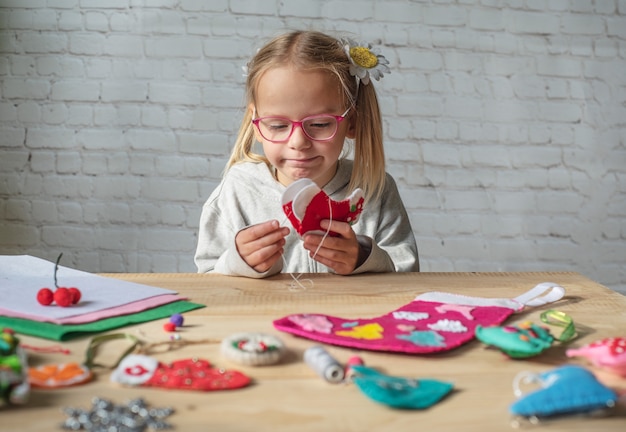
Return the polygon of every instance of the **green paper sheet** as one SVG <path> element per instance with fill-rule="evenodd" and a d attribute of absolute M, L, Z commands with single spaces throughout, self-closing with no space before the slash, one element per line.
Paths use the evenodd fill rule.
<path fill-rule="evenodd" d="M 82 336 L 88 336 L 94 333 L 103 332 L 129 325 L 142 323 L 168 317 L 175 313 L 181 313 L 205 307 L 204 305 L 181 300 L 136 313 L 108 318 L 84 324 L 66 325 L 62 325 L 45 322 L 41 322 L 20 318 L 0 316 L 0 328 L 5 327 L 10 328 L 19 334 L 23 334 L 48 339 L 59 341 L 64 341 Z"/>

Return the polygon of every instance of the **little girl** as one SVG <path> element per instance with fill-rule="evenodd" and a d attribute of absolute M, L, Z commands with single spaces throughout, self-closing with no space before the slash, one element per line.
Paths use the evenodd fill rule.
<path fill-rule="evenodd" d="M 329 272 L 345 275 L 367 272 L 419 271 L 418 252 L 410 223 L 393 178 L 385 172 L 382 123 L 377 97 L 370 76 L 378 80 L 388 70 L 386 58 L 373 52 L 367 44 L 358 45 L 350 40 L 343 41 L 315 31 L 295 31 L 275 38 L 262 48 L 249 63 L 246 86 L 247 106 L 235 145 L 221 182 L 203 206 L 195 262 L 200 273 L 209 272 L 260 278 L 283 272 L 296 273 Z M 363 189 L 365 201 L 362 214 L 354 225 L 330 218 L 322 221 L 320 226 L 326 233 L 306 233 L 302 237 L 282 224 L 287 220 L 281 204 L 281 198 L 287 186 L 302 178 L 310 179 L 334 201 L 342 201 L 357 188 Z M 353 140 L 354 161 L 346 158 L 346 138 Z M 261 142 L 263 153 L 253 152 L 254 141 Z"/>

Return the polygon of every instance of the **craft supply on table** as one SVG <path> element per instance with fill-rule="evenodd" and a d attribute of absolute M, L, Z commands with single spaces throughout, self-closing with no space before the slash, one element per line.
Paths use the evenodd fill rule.
<path fill-rule="evenodd" d="M 606 411 L 616 406 L 618 394 L 598 381 L 592 373 L 581 366 L 573 365 L 565 365 L 543 373 L 535 374 L 527 372 L 522 372 L 515 377 L 513 384 L 514 393 L 519 399 L 509 406 L 512 415 L 516 416 L 513 420 L 513 426 L 519 426 L 521 421 L 526 420 L 536 424 L 544 418 L 548 418 L 565 415 L 582 414 L 593 414 Z M 521 385 L 524 384 L 538 384 L 540 388 L 524 395 Z"/>
<path fill-rule="evenodd" d="M 109 378 L 113 382 L 133 386 L 139 386 L 169 389 L 208 391 L 235 389 L 247 386 L 251 381 L 249 377 L 238 371 L 213 367 L 210 362 L 202 359 L 184 359 L 166 363 L 161 362 L 151 356 L 132 354 L 123 358 Z"/>
<path fill-rule="evenodd" d="M 152 408 L 142 399 L 133 399 L 124 404 L 119 405 L 107 399 L 96 397 L 92 399 L 92 405 L 90 409 L 74 408 L 65 408 L 64 412 L 68 416 L 62 425 L 63 429 L 70 430 L 82 430 L 95 432 L 112 431 L 142 432 L 148 430 L 161 430 L 170 429 L 174 427 L 164 420 L 174 412 L 174 408 Z"/>
<path fill-rule="evenodd" d="M 355 374 L 355 372 L 353 368 L 353 366 L 363 366 L 364 362 L 361 357 L 357 356 L 351 356 L 346 363 L 346 365 L 344 371 L 345 376 L 346 380 L 351 381 Z"/>
<path fill-rule="evenodd" d="M 304 362 L 310 367 L 321 377 L 328 382 L 333 383 L 338 383 L 343 381 L 344 377 L 344 367 L 321 346 L 317 345 L 309 348 L 304 352 Z"/>
<path fill-rule="evenodd" d="M 595 341 L 582 347 L 569 349 L 565 352 L 568 357 L 582 357 L 586 359 L 593 365 L 606 370 L 612 373 L 626 378 L 626 337 L 611 337 Z"/>
<path fill-rule="evenodd" d="M 368 350 L 424 354 L 450 350 L 471 341 L 475 335 L 475 330 L 478 325 L 486 326 L 500 324 L 515 312 L 553 302 L 563 297 L 565 289 L 558 284 L 548 282 L 537 285 L 525 293 L 513 299 L 491 298 L 483 298 L 440 292 L 432 292 L 419 295 L 411 302 L 381 317 L 362 319 L 348 319 L 322 314 L 292 314 L 274 321 L 274 327 L 279 330 L 323 343 Z"/>
<path fill-rule="evenodd" d="M 352 365 L 354 373 L 352 380 L 365 396 L 375 401 L 393 408 L 410 409 L 425 409 L 437 403 L 453 390 L 452 383 L 431 379 L 414 379 L 385 375 L 370 367 L 358 365 Z"/>
<path fill-rule="evenodd" d="M 60 253 L 55 263 L 53 276 L 54 280 L 55 291 L 53 291 L 49 288 L 45 287 L 40 289 L 37 293 L 36 299 L 39 304 L 46 306 L 52 305 L 54 303 L 62 307 L 66 307 L 77 304 L 80 300 L 82 295 L 81 291 L 76 287 L 62 287 L 58 285 L 57 279 L 57 275 L 59 263 L 63 254 Z"/>
<path fill-rule="evenodd" d="M 278 363 L 284 355 L 286 351 L 286 347 L 278 337 L 264 333 L 252 332 L 243 332 L 231 335 L 223 339 L 220 346 L 221 354 L 229 360 L 243 365 L 254 366 L 270 365 Z"/>
<path fill-rule="evenodd" d="M 568 342 L 577 335 L 573 321 L 570 316 L 562 312 L 554 310 L 543 311 L 540 317 L 542 322 L 554 326 L 564 327 L 563 331 L 555 337 L 548 327 L 537 325 L 529 321 L 516 325 L 494 326 L 477 326 L 475 333 L 477 339 L 489 346 L 497 348 L 511 358 L 519 359 L 532 357 L 538 355 L 552 346 L 556 339 L 562 343 Z"/>
<path fill-rule="evenodd" d="M 11 329 L 3 328 L 0 332 L 0 406 L 4 404 L 23 404 L 27 402 L 30 394 L 30 386 L 28 381 L 27 370 L 28 363 L 26 354 L 20 345 L 20 341 Z"/>

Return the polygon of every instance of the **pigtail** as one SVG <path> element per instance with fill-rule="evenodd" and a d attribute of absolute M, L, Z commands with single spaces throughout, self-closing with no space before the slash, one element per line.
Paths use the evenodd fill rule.
<path fill-rule="evenodd" d="M 350 190 L 360 187 L 364 190 L 366 200 L 379 199 L 384 189 L 386 176 L 385 167 L 385 156 L 384 152 L 382 118 L 375 90 L 371 82 L 367 85 L 360 84 L 357 91 L 356 106 L 356 127 L 354 151 L 354 163 L 350 186 Z"/>

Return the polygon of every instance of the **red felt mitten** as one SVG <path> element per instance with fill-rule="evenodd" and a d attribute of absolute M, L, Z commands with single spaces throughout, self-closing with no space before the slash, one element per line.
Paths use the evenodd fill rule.
<path fill-rule="evenodd" d="M 125 357 L 111 375 L 111 381 L 127 385 L 138 386 L 146 386 L 173 389 L 204 391 L 211 391 L 242 388 L 250 383 L 250 378 L 242 373 L 237 371 L 214 368 L 208 361 L 200 359 L 185 359 L 166 364 L 148 356 L 132 354 Z"/>
<path fill-rule="evenodd" d="M 287 187 L 282 198 L 283 209 L 294 228 L 301 236 L 310 231 L 325 233 L 320 224 L 321 220 L 326 219 L 347 222 L 351 224 L 356 223 L 363 208 L 363 190 L 357 188 L 347 199 L 340 201 L 334 201 L 311 180 L 306 178 L 295 181 Z M 331 231 L 329 235 L 335 235 Z"/>

